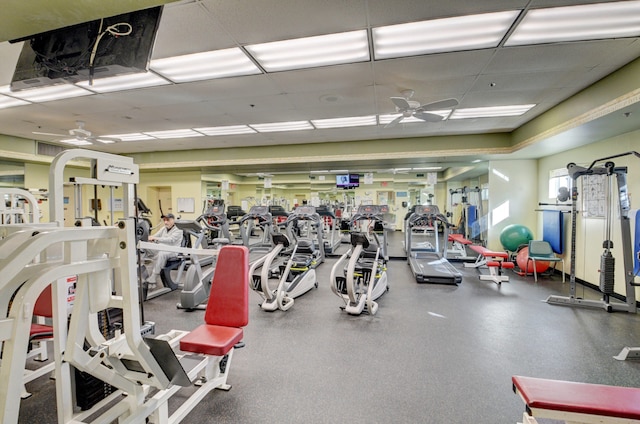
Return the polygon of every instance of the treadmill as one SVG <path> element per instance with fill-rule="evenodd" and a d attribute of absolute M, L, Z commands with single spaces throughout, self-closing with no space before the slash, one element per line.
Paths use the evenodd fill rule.
<path fill-rule="evenodd" d="M 439 228 L 441 224 L 444 228 L 444 240 L 448 239 L 448 229 L 450 225 L 445 216 L 441 214 L 436 205 L 416 205 L 415 210 L 406 221 L 405 246 L 407 250 L 408 263 L 418 283 L 450 284 L 459 285 L 462 280 L 462 274 L 446 259 L 446 241 L 443 245 L 443 249 L 439 249 Z M 423 237 L 434 241 L 416 242 L 420 230 L 424 232 Z"/>

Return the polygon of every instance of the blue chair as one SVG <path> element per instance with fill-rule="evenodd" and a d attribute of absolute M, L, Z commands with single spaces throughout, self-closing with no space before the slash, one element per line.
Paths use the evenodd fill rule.
<path fill-rule="evenodd" d="M 537 278 L 536 261 L 553 262 L 553 271 L 555 271 L 557 262 L 562 262 L 562 281 L 565 282 L 564 259 L 557 256 L 553 251 L 549 242 L 541 240 L 531 240 L 528 244 L 527 270 L 529 267 L 529 261 L 532 261 L 533 265 L 534 279 L 537 283 Z"/>

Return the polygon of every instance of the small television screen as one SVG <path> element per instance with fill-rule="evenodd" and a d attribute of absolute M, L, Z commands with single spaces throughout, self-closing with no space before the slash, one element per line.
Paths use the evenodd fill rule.
<path fill-rule="evenodd" d="M 336 187 L 339 188 L 347 189 L 359 187 L 359 174 L 337 174 L 336 177 Z"/>

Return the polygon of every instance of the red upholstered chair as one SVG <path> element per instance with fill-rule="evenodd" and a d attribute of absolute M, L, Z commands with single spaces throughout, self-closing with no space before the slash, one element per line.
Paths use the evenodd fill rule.
<path fill-rule="evenodd" d="M 205 323 L 192 331 L 180 340 L 180 347 L 182 351 L 208 355 L 218 359 L 211 359 L 219 364 L 218 371 L 211 369 L 208 375 L 201 376 L 202 380 L 220 379 L 220 384 L 216 384 L 216 388 L 228 390 L 231 386 L 226 385 L 226 377 L 234 347 L 243 340 L 243 327 L 248 324 L 248 298 L 249 282 L 248 278 L 249 260 L 248 249 L 244 246 L 223 246 L 219 253 L 204 318 Z"/>

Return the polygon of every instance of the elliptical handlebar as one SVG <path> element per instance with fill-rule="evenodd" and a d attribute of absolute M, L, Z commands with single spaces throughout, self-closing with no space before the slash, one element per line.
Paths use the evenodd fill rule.
<path fill-rule="evenodd" d="M 252 206 L 248 213 L 236 220 L 230 223 L 237 224 L 241 224 L 251 219 L 259 219 L 260 223 L 265 222 L 272 222 L 272 214 L 268 210 L 268 206 Z"/>
<path fill-rule="evenodd" d="M 210 230 L 216 230 L 218 229 L 217 225 L 222 225 L 226 223 L 227 221 L 226 215 L 217 215 L 207 214 L 203 214 L 198 217 L 195 221 L 200 223 Z M 210 216 L 211 217 L 215 218 L 215 223 L 216 225 L 212 225 L 209 220 Z"/>

